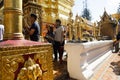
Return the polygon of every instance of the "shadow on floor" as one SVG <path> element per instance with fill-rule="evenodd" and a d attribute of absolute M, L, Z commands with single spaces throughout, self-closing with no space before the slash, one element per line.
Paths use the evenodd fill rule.
<path fill-rule="evenodd" d="M 116 75 L 120 75 L 120 61 L 116 61 L 118 62 L 113 62 L 109 63 L 112 65 L 110 66 L 113 70 L 113 71 Z M 120 53 L 118 55 L 120 58 Z"/>
<path fill-rule="evenodd" d="M 63 63 L 61 65 L 59 62 L 55 61 L 53 63 L 53 67 L 54 71 L 53 72 L 54 76 L 54 80 L 77 80 L 75 79 L 70 78 L 69 74 L 67 70 L 67 61 L 63 61 Z"/>

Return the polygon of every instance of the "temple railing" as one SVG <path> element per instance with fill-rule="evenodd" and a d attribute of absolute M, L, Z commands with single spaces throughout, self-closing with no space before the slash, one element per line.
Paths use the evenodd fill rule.
<path fill-rule="evenodd" d="M 101 63 L 108 57 L 111 55 L 111 50 L 110 52 L 112 45 L 112 41 L 110 40 L 106 41 L 98 41 L 83 43 L 67 43 L 65 46 L 65 50 L 66 50 L 68 54 L 68 58 L 67 61 L 68 61 L 67 65 L 68 71 L 71 77 L 79 80 L 86 80 L 91 77 L 94 72 L 94 71 L 99 65 Z"/>

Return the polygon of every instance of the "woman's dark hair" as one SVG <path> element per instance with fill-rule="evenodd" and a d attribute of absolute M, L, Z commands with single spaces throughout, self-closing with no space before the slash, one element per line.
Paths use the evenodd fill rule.
<path fill-rule="evenodd" d="M 54 27 L 50 26 L 50 31 L 54 32 L 53 31 L 53 28 Z"/>
<path fill-rule="evenodd" d="M 35 21 L 37 19 L 37 15 L 32 13 L 32 14 L 29 16 L 34 17 Z"/>
<path fill-rule="evenodd" d="M 56 22 L 59 22 L 61 25 L 61 20 L 60 19 L 56 19 Z"/>

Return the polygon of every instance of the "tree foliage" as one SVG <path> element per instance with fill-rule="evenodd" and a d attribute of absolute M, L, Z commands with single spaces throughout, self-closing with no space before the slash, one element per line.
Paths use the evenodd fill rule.
<path fill-rule="evenodd" d="M 119 6 L 117 10 L 117 14 L 118 12 L 120 15 L 120 3 Z"/>
<path fill-rule="evenodd" d="M 86 20 L 91 20 L 91 14 L 89 10 L 90 9 L 85 8 L 82 13 L 82 17 L 88 19 Z"/>

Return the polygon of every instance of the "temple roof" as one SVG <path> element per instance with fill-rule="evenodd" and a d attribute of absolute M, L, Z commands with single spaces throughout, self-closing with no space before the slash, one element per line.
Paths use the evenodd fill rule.
<path fill-rule="evenodd" d="M 107 15 L 109 14 L 105 11 L 107 10 L 105 10 L 101 18 L 101 21 L 104 21 L 102 22 L 110 20 L 108 21 L 110 21 L 114 20 L 112 16 L 111 15 Z"/>

